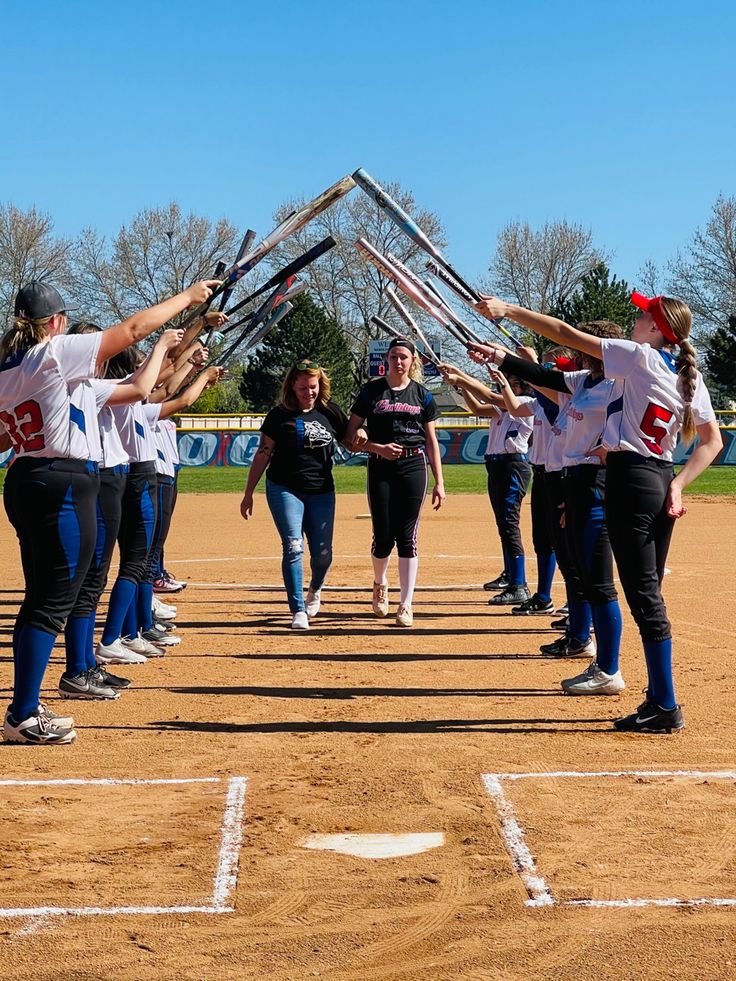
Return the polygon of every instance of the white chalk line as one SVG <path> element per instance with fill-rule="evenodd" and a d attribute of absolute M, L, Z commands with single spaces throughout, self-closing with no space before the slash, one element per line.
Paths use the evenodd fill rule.
<path fill-rule="evenodd" d="M 262 583 L 258 584 L 243 582 L 218 583 L 197 581 L 189 581 L 189 585 L 202 588 L 229 590 L 237 589 L 244 591 L 284 591 L 283 583 Z M 414 592 L 429 592 L 433 593 L 444 592 L 455 592 L 482 591 L 482 584 L 478 582 L 469 584 L 417 585 Z M 322 592 L 347 592 L 372 593 L 372 586 L 358 585 L 331 586 L 327 585 L 322 587 Z M 389 586 L 389 592 L 399 593 L 399 588 L 398 586 Z M 180 599 L 182 603 L 186 601 L 186 597 Z"/>
<path fill-rule="evenodd" d="M 71 916 L 75 917 L 105 915 L 161 915 L 201 913 L 210 915 L 235 912 L 234 906 L 227 904 L 237 885 L 239 857 L 242 841 L 242 825 L 247 777 L 233 777 L 228 780 L 228 788 L 221 830 L 221 839 L 211 904 L 201 905 L 86 907 L 59 907 L 55 906 L 0 908 L 0 919 L 26 918 L 37 921 L 24 929 L 24 933 L 34 933 L 48 917 Z M 86 785 L 158 785 L 212 783 L 221 783 L 223 779 L 216 777 L 167 779 L 132 779 L 12 780 L 1 781 L 0 785 L 33 786 Z"/>
<path fill-rule="evenodd" d="M 529 898 L 525 905 L 540 906 L 554 905 L 555 900 L 544 879 L 538 873 L 535 861 L 526 843 L 524 833 L 516 818 L 513 808 L 506 796 L 499 778 L 492 774 L 483 774 L 483 780 L 487 790 L 494 802 L 501 822 L 501 830 L 514 865 L 526 888 Z"/>
<path fill-rule="evenodd" d="M 237 886 L 238 864 L 242 841 L 242 826 L 247 780 L 243 777 L 230 778 L 221 831 L 221 842 L 217 869 L 214 880 L 213 897 L 213 905 L 218 908 L 227 906 L 227 902 Z"/>
<path fill-rule="evenodd" d="M 503 790 L 502 781 L 507 780 L 558 778 L 598 778 L 649 777 L 653 778 L 686 777 L 693 779 L 736 779 L 736 771 L 663 770 L 653 771 L 622 770 L 618 771 L 559 771 L 482 774 L 483 783 L 495 804 L 501 821 L 501 829 L 515 869 L 524 883 L 530 898 L 524 904 L 530 907 L 548 906 L 557 904 L 543 877 L 539 875 L 535 861 L 526 843 L 524 832 L 516 817 L 514 810 Z M 629 898 L 618 900 L 599 900 L 591 899 L 563 900 L 560 905 L 593 908 L 696 907 L 702 906 L 725 907 L 736 907 L 736 898 L 702 897 L 693 899 L 671 898 Z"/>

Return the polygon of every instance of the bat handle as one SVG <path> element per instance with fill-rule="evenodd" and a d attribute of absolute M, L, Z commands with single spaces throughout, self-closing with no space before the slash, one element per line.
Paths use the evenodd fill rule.
<path fill-rule="evenodd" d="M 216 266 L 213 278 L 220 279 L 226 270 L 226 266 L 223 260 L 219 260 Z M 211 339 L 214 333 L 214 326 L 209 331 L 203 345 L 204 347 L 208 347 L 211 341 Z M 203 311 L 202 316 L 206 314 L 213 299 L 214 299 L 214 295 L 207 304 L 207 305 Z"/>

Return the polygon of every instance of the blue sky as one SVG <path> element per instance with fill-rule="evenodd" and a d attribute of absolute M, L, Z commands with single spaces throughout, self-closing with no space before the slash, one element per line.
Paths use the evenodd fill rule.
<path fill-rule="evenodd" d="M 141 209 L 175 200 L 192 210 L 268 232 L 274 209 L 288 197 L 313 195 L 361 165 L 380 180 L 399 180 L 426 207 L 438 212 L 449 234 L 448 256 L 469 279 L 484 273 L 500 227 L 513 218 L 532 222 L 563 218 L 592 227 L 597 244 L 613 253 L 612 270 L 633 283 L 643 260 L 666 261 L 703 224 L 718 193 L 736 194 L 736 127 L 733 40 L 736 35 L 736 6 L 731 2 L 519 2 L 389 3 L 290 2 L 226 5 L 132 0 L 118 5 L 58 0 L 5 0 L 2 6 L 3 48 L 0 70 L 3 111 L 0 200 L 26 207 L 33 204 L 53 214 L 58 232 L 73 234 L 90 224 L 109 235 Z"/>

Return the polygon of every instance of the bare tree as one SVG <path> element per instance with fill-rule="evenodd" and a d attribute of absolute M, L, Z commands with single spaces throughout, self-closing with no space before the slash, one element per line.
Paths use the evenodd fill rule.
<path fill-rule="evenodd" d="M 607 262 L 608 256 L 594 245 L 591 230 L 564 221 L 547 222 L 536 231 L 527 223 L 513 222 L 503 228 L 498 237 L 496 252 L 489 266 L 491 277 L 490 287 L 493 291 L 523 306 L 545 313 L 561 307 L 568 301 L 586 275 L 602 262 Z"/>
<path fill-rule="evenodd" d="M 713 207 L 710 217 L 703 229 L 697 229 L 684 253 L 679 253 L 667 268 L 670 274 L 668 289 L 672 294 L 685 300 L 693 312 L 696 325 L 702 330 L 709 332 L 720 327 L 726 329 L 729 325 L 729 317 L 736 314 L 736 196 L 726 197 L 720 194 Z"/>
<path fill-rule="evenodd" d="M 179 205 L 172 202 L 167 207 L 141 210 L 128 227 L 124 226 L 110 243 L 91 228 L 84 230 L 75 250 L 74 269 L 77 280 L 77 293 L 86 314 L 105 323 L 121 320 L 138 310 L 159 302 L 201 279 L 211 278 L 217 261 L 221 258 L 229 265 L 235 257 L 241 237 L 240 231 L 225 218 L 215 222 L 196 214 L 183 215 Z"/>
<path fill-rule="evenodd" d="M 662 281 L 662 269 L 651 259 L 647 259 L 637 272 L 636 289 L 651 297 L 659 295 L 663 292 Z"/>
<path fill-rule="evenodd" d="M 20 287 L 32 279 L 50 280 L 65 295 L 69 295 L 71 290 L 70 256 L 71 244 L 66 238 L 54 236 L 52 217 L 33 208 L 23 211 L 11 204 L 0 205 L 0 330 L 4 330 L 12 321 L 14 297 Z"/>

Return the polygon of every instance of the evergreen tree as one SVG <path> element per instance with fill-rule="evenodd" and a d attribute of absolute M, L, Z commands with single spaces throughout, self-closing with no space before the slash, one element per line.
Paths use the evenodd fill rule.
<path fill-rule="evenodd" d="M 579 286 L 569 299 L 561 304 L 553 311 L 553 315 L 572 325 L 597 320 L 610 320 L 622 327 L 626 336 L 629 336 L 637 312 L 630 302 L 631 288 L 625 280 L 618 280 L 615 274 L 611 280 L 608 266 L 601 262 L 582 278 Z"/>
<path fill-rule="evenodd" d="M 253 411 L 266 412 L 277 403 L 282 381 L 288 370 L 298 359 L 312 360 L 324 368 L 331 381 L 333 399 L 347 411 L 355 389 L 350 351 L 339 325 L 307 294 L 302 294 L 294 299 L 294 310 L 269 333 L 260 349 L 243 366 L 240 393 Z"/>
<path fill-rule="evenodd" d="M 705 361 L 710 382 L 715 390 L 712 394 L 716 402 L 720 404 L 730 400 L 736 400 L 736 314 L 728 317 L 728 327 L 718 327 L 709 340 Z"/>

